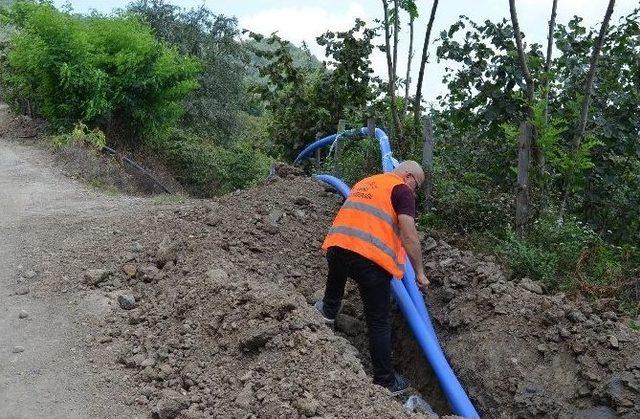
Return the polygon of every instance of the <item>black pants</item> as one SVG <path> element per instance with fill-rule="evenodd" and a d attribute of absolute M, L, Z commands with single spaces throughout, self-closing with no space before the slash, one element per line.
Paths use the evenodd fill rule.
<path fill-rule="evenodd" d="M 347 277 L 351 278 L 357 283 L 363 303 L 368 332 L 370 354 L 374 373 L 374 383 L 382 385 L 389 385 L 393 380 L 393 369 L 391 361 L 390 293 L 390 283 L 392 275 L 376 264 L 356 253 L 337 247 L 330 247 L 327 252 L 328 268 L 328 275 L 324 298 L 323 299 L 325 315 L 334 319 L 339 310 L 344 293 Z"/>

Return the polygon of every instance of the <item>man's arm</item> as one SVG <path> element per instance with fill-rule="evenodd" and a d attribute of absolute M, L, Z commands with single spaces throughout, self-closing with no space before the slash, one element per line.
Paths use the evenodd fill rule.
<path fill-rule="evenodd" d="M 400 232 L 400 238 L 415 271 L 416 275 L 416 279 L 420 287 L 425 287 L 429 285 L 429 281 L 426 276 L 422 258 L 422 253 L 421 246 L 414 218 L 405 214 L 398 215 L 398 220 Z"/>

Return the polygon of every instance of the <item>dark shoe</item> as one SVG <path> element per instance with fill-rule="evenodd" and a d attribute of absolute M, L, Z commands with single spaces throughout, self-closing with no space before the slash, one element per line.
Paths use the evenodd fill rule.
<path fill-rule="evenodd" d="M 403 377 L 399 373 L 394 373 L 394 377 L 392 383 L 385 387 L 391 392 L 393 396 L 398 396 L 404 394 L 408 391 L 409 387 L 409 382 Z"/>
<path fill-rule="evenodd" d="M 325 323 L 333 325 L 335 322 L 335 318 L 331 318 L 326 315 L 324 311 L 324 304 L 322 300 L 318 300 L 314 305 L 314 307 L 321 316 L 323 320 Z"/>

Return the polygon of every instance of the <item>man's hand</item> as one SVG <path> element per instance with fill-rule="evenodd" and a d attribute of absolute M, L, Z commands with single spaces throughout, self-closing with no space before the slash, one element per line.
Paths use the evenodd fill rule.
<path fill-rule="evenodd" d="M 416 278 L 418 286 L 422 289 L 423 289 L 427 288 L 430 284 L 430 282 L 427 277 L 426 274 L 422 273 L 423 274 L 416 275 Z"/>

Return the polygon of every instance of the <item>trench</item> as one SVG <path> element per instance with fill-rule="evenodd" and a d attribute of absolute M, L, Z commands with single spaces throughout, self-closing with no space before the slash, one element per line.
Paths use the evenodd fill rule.
<path fill-rule="evenodd" d="M 430 365 L 426 362 L 411 330 L 394 301 L 391 310 L 392 344 L 392 353 L 394 369 L 409 380 L 411 388 L 408 393 L 397 398 L 399 403 L 404 404 L 410 395 L 417 395 L 421 397 L 431 406 L 435 413 L 441 416 L 453 414 L 446 398 Z M 367 329 L 362 308 L 362 304 L 357 287 L 350 279 L 345 290 L 344 306 L 342 312 L 338 316 L 335 328 L 335 332 L 349 341 L 357 350 L 361 361 L 367 374 L 373 379 L 368 344 Z M 352 324 L 351 318 L 358 320 L 357 326 L 344 324 L 348 318 Z"/>

